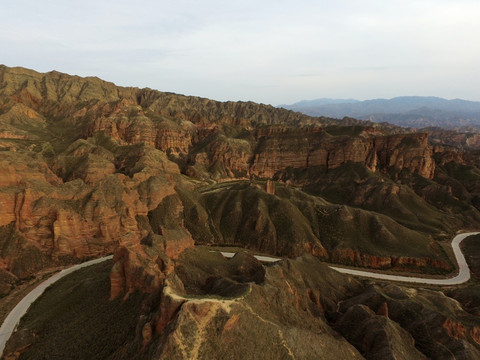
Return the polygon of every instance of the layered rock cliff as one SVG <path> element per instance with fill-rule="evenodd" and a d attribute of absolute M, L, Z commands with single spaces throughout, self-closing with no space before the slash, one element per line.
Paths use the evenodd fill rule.
<path fill-rule="evenodd" d="M 99 265 L 96 269 L 70 280 L 50 290 L 33 308 L 7 346 L 8 359 L 35 359 L 41 354 L 68 359 L 88 358 L 95 359 L 193 359 L 216 358 L 249 359 L 267 358 L 370 359 L 401 359 L 408 360 L 449 358 L 475 360 L 480 354 L 478 343 L 478 319 L 461 308 L 459 303 L 437 291 L 409 288 L 388 284 L 364 284 L 330 269 L 313 256 L 303 256 L 293 260 L 289 259 L 265 267 L 247 252 L 241 252 L 229 260 L 208 249 L 198 247 L 186 250 L 176 259 L 174 271 L 167 276 L 163 288 L 145 296 L 135 292 L 127 299 L 108 300 L 108 270 Z M 59 298 L 69 306 L 69 312 L 50 305 L 58 303 Z M 86 325 L 78 330 L 70 324 L 78 322 Z M 39 315 L 45 322 L 37 321 Z M 74 336 L 76 341 L 67 341 Z"/>
<path fill-rule="evenodd" d="M 465 182 L 450 164 L 460 158 L 466 166 L 476 166 L 475 154 L 432 148 L 425 133 L 390 134 L 391 128 L 344 119 L 342 124 L 353 123 L 346 127 L 331 119 L 317 118 L 249 102 L 220 102 L 145 89 L 119 87 L 96 78 L 81 78 L 55 72 L 42 74 L 26 69 L 0 66 L 0 156 L 0 197 L 2 201 L 0 224 L 8 235 L 3 241 L 2 260 L 7 270 L 18 276 L 25 276 L 50 263 L 68 261 L 109 253 L 117 249 L 113 297 L 141 286 L 128 277 L 150 261 L 159 262 L 145 273 L 145 289 L 168 274 L 169 259 L 194 243 L 234 243 L 285 256 L 296 256 L 307 252 L 323 258 L 362 266 L 381 267 L 451 269 L 451 265 L 434 240 L 445 238 L 466 224 L 480 223 L 475 181 Z M 283 200 L 272 208 L 259 202 L 249 209 L 233 203 L 230 208 L 215 205 L 209 194 L 195 195 L 200 183 L 271 179 L 303 188 L 289 197 L 315 196 L 324 208 L 308 205 L 308 212 L 298 204 L 304 200 L 290 199 L 289 212 L 301 225 L 284 230 Z M 151 215 L 164 201 L 178 193 L 182 204 L 168 200 L 166 204 L 180 215 L 167 227 Z M 335 230 L 328 222 L 345 229 L 364 226 L 360 243 L 350 242 L 348 233 Z M 163 248 L 159 254 L 151 255 L 144 242 Z M 265 192 L 246 191 L 242 196 L 261 198 Z M 277 186 L 274 195 L 269 186 L 272 199 L 284 197 Z M 393 244 L 390 255 L 381 251 L 386 243 Z M 440 202 L 437 194 L 443 189 L 451 189 Z M 229 236 L 232 220 L 239 231 Z M 422 250 L 413 250 L 415 241 L 420 241 Z M 409 234 L 406 242 L 399 241 L 405 232 Z M 347 207 L 362 208 L 368 212 L 353 210 Z M 345 204 L 347 208 L 337 207 L 333 204 Z"/>
<path fill-rule="evenodd" d="M 115 304 L 121 312 L 119 319 L 129 318 L 129 335 L 122 339 L 106 330 L 119 345 L 103 344 L 101 349 L 111 348 L 111 358 L 194 358 L 220 354 L 235 358 L 258 358 L 258 353 L 251 352 L 251 343 L 261 343 L 273 357 L 320 358 L 442 358 L 450 355 L 471 360 L 478 357 L 479 325 L 457 303 L 438 292 L 381 285 L 367 286 L 330 270 L 318 260 L 370 268 L 448 274 L 455 268 L 444 248 L 458 229 L 480 227 L 480 154 L 439 143 L 430 145 L 427 133 L 414 133 L 350 119 L 315 118 L 251 102 L 222 102 L 143 89 L 119 87 L 96 78 L 81 78 L 55 72 L 40 74 L 27 69 L 0 67 L 0 294 L 7 295 L 16 282 L 52 265 L 66 264 L 111 253 L 115 255 L 99 302 L 111 310 Z M 249 254 L 241 252 L 231 260 L 195 245 L 227 245 L 280 256 L 286 260 L 265 268 Z M 36 330 L 12 347 L 12 356 L 35 356 L 34 346 L 43 330 Z M 72 291 L 89 288 L 97 283 L 88 281 Z M 435 336 L 424 336 L 424 329 L 435 329 Z M 468 291 L 458 299 L 477 299 Z M 52 354 L 63 350 L 57 346 L 49 348 Z M 137 306 L 133 316 L 130 306 Z"/>
<path fill-rule="evenodd" d="M 82 123 L 78 138 L 92 136 L 100 130 L 124 144 L 146 143 L 169 154 L 173 160 L 180 155 L 192 165 L 199 164 L 221 177 L 255 176 L 268 179 L 288 168 L 299 169 L 314 166 L 325 166 L 333 168 L 350 161 L 363 163 L 373 171 L 394 167 L 400 170 L 404 168 L 428 178 L 433 176 L 435 166 L 426 134 L 409 134 L 390 136 L 382 136 L 372 128 L 365 128 L 353 136 L 332 136 L 319 127 L 319 121 L 301 114 L 252 103 L 220 103 L 211 100 L 132 88 L 119 88 L 95 78 L 80 78 L 58 73 L 41 74 L 17 68 L 11 69 L 4 67 L 0 70 L 3 81 L 2 94 L 10 100 L 8 111 L 18 116 L 17 102 L 27 107 L 32 114 L 39 113 L 50 119 L 70 123 Z M 24 136 L 19 133 L 4 135 Z"/>

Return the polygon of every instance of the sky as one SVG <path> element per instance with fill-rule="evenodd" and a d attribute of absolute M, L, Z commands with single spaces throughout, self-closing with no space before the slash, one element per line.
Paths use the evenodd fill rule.
<path fill-rule="evenodd" d="M 274 105 L 290 104 L 303 99 L 330 98 L 354 98 L 360 100 L 401 96 L 436 96 L 480 101 L 480 0 L 317 0 L 313 1 L 267 0 L 196 0 L 155 1 L 135 0 L 58 1 L 0 0 L 0 62 L 8 66 L 22 66 L 42 72 L 54 70 L 82 76 L 96 76 L 121 86 L 149 87 L 158 90 L 205 97 L 222 101 L 252 101 Z"/>

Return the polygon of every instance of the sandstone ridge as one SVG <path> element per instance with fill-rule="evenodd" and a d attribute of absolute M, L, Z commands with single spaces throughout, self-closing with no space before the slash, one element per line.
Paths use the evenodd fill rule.
<path fill-rule="evenodd" d="M 194 243 L 234 243 L 286 256 L 297 256 L 307 252 L 322 258 L 363 266 L 419 269 L 427 267 L 450 272 L 451 264 L 435 241 L 449 236 L 465 224 L 480 223 L 480 215 L 476 207 L 476 190 L 451 168 L 452 159 L 461 159 L 464 168 L 475 165 L 474 154 L 429 145 L 428 134 L 407 132 L 400 134 L 398 129 L 346 119 L 341 122 L 325 118 L 314 118 L 290 111 L 250 102 L 221 102 L 146 89 L 120 87 L 93 77 L 85 78 L 54 72 L 43 74 L 28 69 L 0 66 L 0 160 L 4 171 L 0 174 L 1 224 L 3 234 L 1 259 L 5 269 L 16 276 L 25 277 L 50 264 L 71 262 L 116 251 L 117 263 L 112 274 L 112 298 L 140 287 L 152 292 L 170 272 L 172 259 Z M 268 192 L 247 190 L 242 196 L 270 196 L 250 207 L 239 208 L 235 228 L 245 228 L 234 236 L 228 236 L 230 218 L 225 207 L 212 208 L 214 196 L 197 192 L 197 188 L 214 183 L 228 185 L 231 180 L 251 182 L 269 180 Z M 328 223 L 350 230 L 363 223 L 366 228 L 361 245 L 348 241 L 348 232 L 338 233 Z M 288 213 L 302 224 L 293 231 L 282 231 L 283 205 L 289 201 Z M 164 225 L 157 214 L 170 212 L 173 208 L 177 218 Z M 387 243 L 396 253 L 392 257 L 379 251 Z M 438 205 L 436 193 L 448 189 L 447 198 Z M 298 204 L 307 196 L 314 196 L 305 209 Z M 301 190 L 286 194 L 282 187 L 292 185 Z M 281 234 L 292 236 L 299 241 L 290 244 Z M 408 241 L 401 245 L 399 233 L 407 235 Z M 254 242 L 244 242 L 248 231 Z M 134 275 L 145 270 L 138 283 Z"/>

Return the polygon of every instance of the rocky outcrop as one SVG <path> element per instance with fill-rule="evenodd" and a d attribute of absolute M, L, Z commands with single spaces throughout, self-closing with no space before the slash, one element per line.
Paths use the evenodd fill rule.
<path fill-rule="evenodd" d="M 358 348 L 366 344 L 360 340 L 369 330 L 365 323 L 359 320 L 360 315 L 371 319 L 380 316 L 372 315 L 374 310 L 387 304 L 388 310 L 388 318 L 382 316 L 384 324 L 390 319 L 396 326 L 400 326 L 402 332 L 406 330 L 411 346 L 415 341 L 415 348 L 430 358 L 451 357 L 472 359 L 480 355 L 473 336 L 476 326 L 470 326 L 479 320 L 464 311 L 458 303 L 440 292 L 421 289 L 409 289 L 390 284 L 391 285 L 372 285 L 368 287 L 360 294 L 341 303 L 339 310 L 343 315 L 336 324 L 347 337 L 354 335 L 353 340 Z M 363 330 L 350 332 L 349 327 L 363 327 Z M 395 343 L 391 342 L 395 347 L 399 339 L 395 336 L 390 336 L 396 339 Z M 378 346 L 380 342 L 374 341 L 373 345 Z M 356 312 L 356 316 L 351 316 L 351 311 Z M 361 337 L 355 339 L 355 334 Z M 370 331 L 378 327 L 372 327 Z"/>
<path fill-rule="evenodd" d="M 442 326 L 447 332 L 449 336 L 456 339 L 467 340 L 471 339 L 480 345 L 480 326 L 471 326 L 465 325 L 461 322 L 450 318 L 446 318 L 442 325 Z"/>
<path fill-rule="evenodd" d="M 3 172 L 0 176 L 0 200 L 7 205 L 0 209 L 0 227 L 14 223 L 16 233 L 29 244 L 43 252 L 54 249 L 48 256 L 57 259 L 69 257 L 80 258 L 111 252 L 128 233 L 136 242 L 143 241 L 151 231 L 163 240 L 158 240 L 168 257 L 177 256 L 189 237 L 180 230 L 160 224 L 153 230 L 141 222 L 168 196 L 175 192 L 175 177 L 181 172 L 194 178 L 219 181 L 266 178 L 268 184 L 277 179 L 297 185 L 326 184 L 315 172 L 330 173 L 353 164 L 397 181 L 398 173 L 416 173 L 431 180 L 435 171 L 435 163 L 426 133 L 384 135 L 376 125 L 362 126 L 351 118 L 342 122 L 357 125 L 345 129 L 332 120 L 313 118 L 269 106 L 251 103 L 219 102 L 144 89 L 122 88 L 96 78 L 81 78 L 55 72 L 40 74 L 30 70 L 1 66 L 0 71 L 0 130 L 10 139 L 0 139 L 0 161 Z M 335 236 L 323 234 L 328 226 L 326 217 L 318 217 L 313 205 L 308 205 L 308 211 L 289 203 L 286 211 L 290 217 L 283 221 L 281 208 L 286 202 L 275 204 L 270 215 L 265 212 L 265 203 L 252 204 L 248 217 L 238 218 L 241 211 L 234 203 L 232 215 L 224 215 L 222 222 L 226 229 L 218 232 L 207 231 L 209 214 L 198 205 L 191 213 L 197 217 L 187 225 L 195 237 L 205 242 L 234 242 L 241 238 L 250 240 L 244 245 L 281 255 L 296 256 L 307 252 L 325 259 L 332 257 L 341 261 L 352 258 L 351 254 L 331 253 L 338 239 L 328 246 L 324 244 Z M 403 190 L 398 183 L 370 186 L 367 180 L 355 179 L 355 189 L 350 192 L 349 205 L 378 211 L 378 205 L 386 199 L 396 204 Z M 387 267 L 431 266 L 445 268 L 444 264 L 424 259 L 423 253 L 416 261 L 407 256 L 396 259 L 353 255 L 353 262 L 364 266 Z M 320 223 L 313 226 L 295 225 L 294 230 L 281 228 L 286 223 L 293 223 L 292 219 Z M 394 236 L 380 225 L 379 238 L 392 240 Z M 267 194 L 278 196 L 278 190 L 267 185 Z M 409 218 L 404 223 L 423 228 Z M 444 222 L 435 220 L 429 229 Z M 358 214 L 340 218 L 344 222 Z M 374 192 L 383 199 L 371 199 Z M 298 239 L 298 243 L 291 244 L 290 238 Z M 402 208 L 398 211 L 402 216 L 407 212 Z M 13 258 L 5 262 L 13 266 Z"/>
<path fill-rule="evenodd" d="M 289 111 L 252 103 L 215 102 L 211 100 L 152 91 L 147 89 L 121 88 L 95 78 L 80 78 L 54 72 L 45 74 L 18 68 L 10 69 L 2 66 L 1 72 L 4 85 L 1 93 L 20 105 L 11 105 L 10 110 L 29 118 L 39 118 L 43 126 L 47 125 L 44 116 L 65 118 L 70 126 L 83 122 L 78 137 L 89 137 L 101 131 L 124 144 L 146 143 L 169 154 L 173 158 L 188 157 L 185 173 L 200 175 L 199 170 L 195 164 L 205 167 L 215 179 L 251 177 L 269 178 L 284 176 L 286 169 L 304 169 L 321 165 L 332 169 L 348 162 L 362 163 L 373 171 L 382 171 L 393 167 L 399 170 L 405 169 L 431 179 L 436 168 L 426 134 L 416 133 L 382 136 L 372 127 L 359 128 L 352 136 L 335 132 L 334 136 L 323 130 L 313 118 Z M 234 134 L 229 130 L 223 135 L 222 126 L 236 129 L 243 128 L 243 132 Z M 216 132 L 220 134 L 212 142 L 209 137 Z M 13 110 L 22 105 L 25 109 Z M 53 106 L 53 101 L 60 106 Z"/>
<path fill-rule="evenodd" d="M 464 325 L 459 322 L 455 321 L 450 318 L 446 318 L 442 325 L 443 327 L 447 332 L 450 337 L 453 337 L 457 339 L 465 339 L 467 334 L 467 329 Z"/>
<path fill-rule="evenodd" d="M 330 259 L 335 262 L 350 265 L 376 269 L 391 269 L 401 271 L 421 271 L 426 268 L 434 268 L 440 270 L 449 271 L 453 270 L 451 265 L 445 261 L 438 259 L 427 257 L 423 258 L 399 256 L 376 256 L 358 252 L 351 249 L 334 249 L 330 255 Z"/>
<path fill-rule="evenodd" d="M 268 179 L 266 182 L 265 187 L 265 191 L 269 194 L 274 195 L 275 193 L 275 184 L 272 180 Z"/>
<path fill-rule="evenodd" d="M 40 321 L 30 320 L 26 331 L 20 329 L 7 344 L 7 356 L 34 358 L 46 353 L 70 358 L 91 357 L 91 349 L 100 348 L 102 353 L 94 358 L 138 359 L 207 358 L 257 359 L 259 352 L 252 345 L 259 346 L 273 358 L 366 359 L 394 359 L 412 360 L 450 357 L 477 360 L 479 353 L 474 336 L 478 319 L 465 313 L 458 303 L 435 291 L 361 282 L 336 272 L 312 256 L 303 256 L 296 259 L 287 259 L 265 267 L 249 253 L 241 252 L 231 259 L 226 259 L 218 253 L 201 247 L 187 249 L 176 259 L 174 270 L 165 277 L 163 285 L 149 294 L 131 293 L 127 299 L 107 300 L 108 285 L 103 286 L 107 266 L 101 265 L 90 273 L 51 290 L 31 315 L 39 311 L 49 326 L 42 325 Z M 79 317 L 88 325 L 74 343 L 67 341 L 73 332 L 69 324 Z M 66 310 L 61 306 L 53 310 L 44 304 L 56 303 L 59 294 L 69 306 Z M 155 238 L 142 242 L 150 254 L 149 241 L 156 242 Z M 63 347 L 58 347 L 59 339 Z"/>
<path fill-rule="evenodd" d="M 332 291 L 332 284 L 336 281 L 351 292 L 357 286 L 356 282 L 344 281 L 311 257 L 289 262 L 263 270 L 263 276 L 255 275 L 255 282 L 246 282 L 262 267 L 252 256 L 242 253 L 228 261 L 217 254 L 208 254 L 208 250 L 193 249 L 184 253 L 177 264 L 179 277 L 175 282 L 170 277 L 160 297 L 159 312 L 153 318 L 153 328 L 161 342 L 152 343 L 156 358 L 164 359 L 177 357 L 186 358 L 221 357 L 252 359 L 258 357 L 258 352 L 251 349 L 252 341 L 269 349 L 269 356 L 280 358 L 293 356 L 297 358 L 324 357 L 331 359 L 362 359 L 361 355 L 326 324 L 320 304 L 320 297 L 328 304 L 340 299 L 342 295 Z M 328 273 L 324 279 L 318 275 Z"/>
<path fill-rule="evenodd" d="M 18 102 L 20 102 L 34 109 L 53 103 L 62 104 L 70 104 L 77 101 L 82 102 L 93 100 L 103 99 L 108 102 L 126 98 L 133 97 L 136 90 L 132 88 L 120 88 L 111 83 L 103 81 L 95 77 L 82 78 L 77 76 L 73 76 L 54 71 L 44 74 L 39 73 L 35 71 L 18 67 L 10 68 L 2 65 L 0 67 L 1 93 L 11 97 Z"/>
<path fill-rule="evenodd" d="M 378 315 L 379 315 L 383 316 L 388 317 L 388 306 L 387 302 L 384 302 L 378 309 L 376 313 Z"/>
<path fill-rule="evenodd" d="M 478 326 L 474 326 L 476 327 L 471 328 L 469 333 L 470 333 L 471 338 L 478 344 L 480 345 L 480 327 Z"/>
<path fill-rule="evenodd" d="M 113 299 L 122 294 L 126 297 L 135 290 L 139 290 L 145 293 L 152 293 L 160 291 L 167 276 L 173 272 L 173 263 L 183 251 L 194 246 L 193 238 L 183 225 L 183 207 L 173 191 L 161 199 L 154 209 L 150 209 L 148 215 L 149 221 L 141 221 L 145 225 L 141 234 L 129 233 L 120 238 L 119 244 L 114 256 L 114 265 L 110 276 L 111 290 L 109 298 Z"/>
<path fill-rule="evenodd" d="M 110 114 L 106 114 L 101 117 L 96 117 L 87 131 L 87 135 L 92 135 L 102 131 L 121 143 L 130 144 L 146 143 L 153 147 L 169 153 L 179 154 L 180 153 L 184 154 L 188 152 L 192 145 L 195 128 L 190 122 L 183 122 L 179 124 L 173 121 L 167 119 L 157 120 L 147 117 L 145 113 L 140 106 L 127 105 L 114 110 Z"/>
<path fill-rule="evenodd" d="M 25 153 L 0 152 L 0 167 L 2 170 L 0 174 L 0 188 L 5 188 L 25 185 L 28 181 L 33 182 L 37 181 L 51 185 L 60 185 L 62 182 L 49 168 L 45 162 L 36 160 Z"/>
<path fill-rule="evenodd" d="M 368 359 L 427 359 L 426 356 L 416 349 L 414 340 L 409 333 L 402 328 L 395 322 L 388 319 L 387 317 L 376 315 L 366 306 L 362 305 L 354 305 L 348 309 L 336 324 L 336 328 L 363 354 L 368 354 Z"/>
<path fill-rule="evenodd" d="M 448 130 L 440 128 L 430 128 L 429 131 L 430 136 L 430 140 L 433 144 L 437 144 L 446 145 L 450 147 L 458 149 L 479 150 L 480 148 L 480 135 L 477 130 L 473 128 L 468 130 L 464 128 L 458 131 Z"/>
<path fill-rule="evenodd" d="M 164 197 L 175 193 L 173 177 L 179 173 L 178 167 L 166 159 L 166 155 L 152 148 L 145 150 L 145 145 L 130 149 L 123 147 L 115 154 L 84 140 L 69 148 L 64 157 L 57 160 L 57 165 L 53 167 L 67 182 L 56 176 L 41 157 L 36 159 L 24 151 L 1 153 L 0 158 L 5 170 L 0 175 L 0 197 L 2 204 L 0 211 L 0 226 L 14 225 L 1 254 L 2 262 L 6 265 L 6 269 L 21 277 L 29 275 L 29 271 L 38 269 L 27 265 L 31 258 L 22 258 L 21 252 L 8 250 L 14 246 L 33 249 L 44 254 L 53 263 L 70 259 L 79 259 L 111 253 L 118 247 L 127 247 L 136 242 L 140 247 L 140 241 L 150 231 L 138 222 L 139 216 L 147 216 L 149 211 L 157 207 Z M 186 245 L 182 245 L 177 232 L 171 231 L 165 235 L 166 250 L 168 256 L 175 257 Z M 111 166 L 95 166 L 98 158 Z M 119 165 L 128 175 L 114 173 Z M 135 256 L 131 255 L 129 264 L 136 264 Z M 131 288 L 127 275 L 126 290 Z M 188 246 L 194 243 L 188 235 Z M 130 274 L 126 267 L 122 270 L 126 275 Z M 172 242 L 166 241 L 171 236 Z"/>
<path fill-rule="evenodd" d="M 174 232 L 168 232 L 161 236 L 153 236 L 152 242 L 145 242 L 134 234 L 127 234 L 121 238 L 118 246 L 115 251 L 114 262 L 110 277 L 110 298 L 113 299 L 121 295 L 128 297 L 133 291 L 138 290 L 144 293 L 152 293 L 161 290 L 168 275 L 173 272 L 173 262 L 185 250 L 194 246 L 193 239 L 187 230 L 183 229 L 181 224 L 178 224 L 180 229 Z"/>
<path fill-rule="evenodd" d="M 334 169 L 350 162 L 363 164 L 372 171 L 385 171 L 393 168 L 399 172 L 404 169 L 430 179 L 434 177 L 435 163 L 433 156 L 433 149 L 429 146 L 427 134 L 410 134 L 383 136 L 366 133 L 354 137 L 340 136 L 331 136 L 318 127 L 297 128 L 285 127 L 278 127 L 268 131 L 252 131 L 250 142 L 244 140 L 222 136 L 217 138 L 204 148 L 204 152 L 196 152 L 189 160 L 190 166 L 199 165 L 208 168 L 221 168 L 220 176 L 229 177 L 281 178 L 287 180 L 293 172 L 311 168 L 322 167 L 329 169 Z"/>
<path fill-rule="evenodd" d="M 354 358 L 358 356 L 347 343 L 340 345 L 339 340 L 345 338 L 364 358 L 375 359 L 392 358 L 410 360 L 433 358 L 453 353 L 455 357 L 474 359 L 478 352 L 469 337 L 473 330 L 461 331 L 466 325 L 458 320 L 447 322 L 452 332 L 452 337 L 438 319 L 440 313 L 456 313 L 460 319 L 467 315 L 439 292 L 409 289 L 390 285 L 360 288 L 354 280 L 344 281 L 342 277 L 328 269 L 322 269 L 314 258 L 306 256 L 295 260 L 287 260 L 267 268 L 263 282 L 255 285 L 243 296 L 234 298 L 227 292 L 222 298 L 211 298 L 208 293 L 193 297 L 185 296 L 183 292 L 193 291 L 192 284 L 202 284 L 211 271 L 217 273 L 226 265 L 212 260 L 200 262 L 192 260 L 202 256 L 197 248 L 190 254 L 185 252 L 178 265 L 183 269 L 179 273 L 183 287 L 168 285 L 163 291 L 160 302 L 164 320 L 153 323 L 152 329 L 159 329 L 162 341 L 156 347 L 156 357 L 163 358 L 175 356 L 192 357 L 208 351 L 210 355 L 220 347 L 223 356 L 237 357 L 238 347 L 242 348 L 249 337 L 258 330 L 274 345 L 278 333 L 288 348 L 287 352 L 297 357 L 324 356 L 331 358 Z M 269 345 L 275 355 L 281 357 L 285 349 Z M 332 343 L 332 328 L 344 337 Z M 240 334 L 244 334 L 234 347 L 227 347 Z M 304 344 L 298 333 L 305 334 L 311 345 Z M 248 348 L 241 351 L 243 358 L 251 358 Z M 186 329 L 194 329 L 199 336 L 189 336 Z M 283 329 L 285 320 L 295 332 Z M 304 327 L 313 326 L 315 336 Z M 321 355 L 316 353 L 318 344 L 322 348 Z M 248 324 L 250 331 L 243 331 Z M 167 333 L 165 323 L 169 323 Z M 430 333 L 438 334 L 431 338 Z M 231 283 L 224 281 L 223 286 Z M 402 313 L 408 320 L 401 318 Z M 377 314 L 371 308 L 378 309 Z M 330 352 L 335 347 L 337 352 Z M 339 288 L 345 289 L 338 293 Z"/>
<path fill-rule="evenodd" d="M 393 167 L 399 170 L 408 169 L 411 173 L 415 172 L 424 177 L 429 179 L 433 178 L 435 167 L 435 162 L 432 157 L 433 151 L 428 142 L 428 136 L 425 132 L 405 135 L 393 135 L 374 138 L 373 144 L 374 154 L 371 158 L 371 162 L 367 164 L 374 172 L 377 167 L 389 168 Z"/>
<path fill-rule="evenodd" d="M 309 154 L 322 143 L 321 128 L 295 130 L 284 127 L 273 131 L 265 132 L 265 131 L 257 133 L 258 143 L 255 150 L 252 155 L 252 163 L 250 169 L 250 173 L 255 176 L 262 178 L 272 178 L 280 171 L 282 171 L 289 167 L 296 169 L 305 168 L 309 166 Z"/>

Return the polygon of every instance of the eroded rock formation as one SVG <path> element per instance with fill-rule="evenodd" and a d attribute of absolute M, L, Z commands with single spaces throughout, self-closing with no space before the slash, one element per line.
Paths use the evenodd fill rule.
<path fill-rule="evenodd" d="M 440 243 L 460 228 L 480 226 L 480 163 L 477 152 L 452 148 L 440 142 L 430 146 L 427 133 L 409 132 L 346 118 L 341 121 L 317 118 L 249 102 L 221 102 L 137 88 L 122 88 L 95 78 L 80 78 L 54 72 L 43 75 L 27 69 L 0 67 L 0 295 L 7 294 L 16 282 L 46 267 L 114 253 L 108 292 L 102 299 L 116 305 L 137 299 L 139 308 L 135 336 L 114 349 L 113 357 L 126 357 L 187 358 L 215 357 L 218 353 L 234 358 L 259 358 L 251 349 L 252 342 L 265 349 L 274 358 L 399 358 L 410 359 L 454 357 L 477 359 L 480 328 L 458 303 L 438 292 L 402 288 L 389 285 L 365 285 L 328 269 L 319 259 L 378 269 L 445 272 L 454 270 Z M 244 251 L 227 261 L 219 253 L 193 246 L 199 244 L 236 246 L 287 258 L 268 268 Z M 28 336 L 11 347 L 26 354 L 38 339 Z M 424 329 L 436 329 L 435 337 L 424 336 Z"/>

